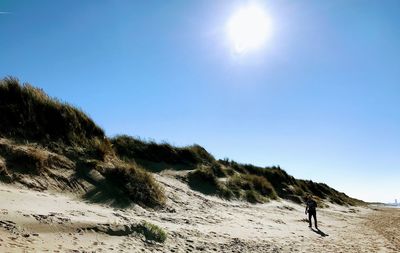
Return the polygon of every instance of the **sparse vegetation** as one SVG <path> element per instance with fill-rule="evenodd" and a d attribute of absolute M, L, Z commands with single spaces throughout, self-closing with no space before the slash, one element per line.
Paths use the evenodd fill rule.
<path fill-rule="evenodd" d="M 269 199 L 276 199 L 276 194 L 274 189 L 270 183 L 263 177 L 255 175 L 247 174 L 236 174 L 228 179 L 226 183 L 227 189 L 231 191 L 236 198 L 243 198 L 253 203 L 260 202 L 264 202 Z"/>
<path fill-rule="evenodd" d="M 134 166 L 130 164 L 122 164 L 117 167 L 104 169 L 102 173 L 108 181 L 112 183 L 117 188 L 121 189 L 123 193 L 127 196 L 134 202 L 140 204 L 138 205 L 153 207 L 158 207 L 164 204 L 165 200 L 164 192 L 161 187 L 157 184 L 153 178 L 149 173 L 138 167 Z"/>
<path fill-rule="evenodd" d="M 157 207 L 165 203 L 165 197 L 162 189 L 153 178 L 151 174 L 143 170 L 158 172 L 167 168 L 183 170 L 192 170 L 187 176 L 188 184 L 192 189 L 230 199 L 234 198 L 256 203 L 264 202 L 279 197 L 301 203 L 307 194 L 313 194 L 319 202 L 328 201 L 342 205 L 357 205 L 363 203 L 331 188 L 325 184 L 317 183 L 307 180 L 299 180 L 289 175 L 278 166 L 262 168 L 248 164 L 242 164 L 226 159 L 218 161 L 200 145 L 177 147 L 167 143 L 158 143 L 122 135 L 109 139 L 105 135 L 103 130 L 99 127 L 82 111 L 66 103 L 61 102 L 46 95 L 43 91 L 28 84 L 21 85 L 17 79 L 9 77 L 0 81 L 0 137 L 6 137 L 24 148 L 7 149 L 7 145 L 0 145 L 0 155 L 5 159 L 0 159 L 0 180 L 8 182 L 23 175 L 36 176 L 53 176 L 57 182 L 64 182 L 71 190 L 75 187 L 86 190 L 85 186 L 79 183 L 81 179 L 100 188 L 86 195 L 98 197 L 100 189 L 105 185 L 112 185 L 114 190 L 118 191 L 132 201 L 144 206 Z M 50 170 L 56 168 L 65 168 L 69 170 L 76 170 L 71 178 L 66 178 Z M 48 150 L 66 158 L 49 165 Z M 103 178 L 93 178 L 93 171 L 100 173 Z M 37 143 L 32 146 L 24 144 Z M 99 169 L 97 164 L 103 164 Z M 41 148 L 33 147 L 38 144 Z M 62 165 L 68 162 L 68 166 Z"/>
<path fill-rule="evenodd" d="M 7 167 L 15 171 L 19 172 L 23 174 L 29 174 L 38 175 L 42 174 L 45 170 L 46 155 L 42 152 L 36 149 L 25 150 L 21 149 L 17 149 L 9 153 L 7 161 Z"/>
<path fill-rule="evenodd" d="M 209 154 L 206 150 L 198 145 L 194 145 L 185 147 L 175 147 L 167 143 L 161 143 L 159 144 L 153 141 L 145 141 L 138 138 L 134 138 L 126 135 L 120 135 L 111 139 L 111 142 L 117 154 L 122 158 L 129 161 L 134 160 L 138 162 L 143 161 L 148 161 L 157 163 L 178 164 L 183 164 L 188 166 L 202 164 L 212 164 L 215 160 L 213 156 Z"/>
<path fill-rule="evenodd" d="M 261 203 L 265 202 L 265 200 L 260 194 L 253 190 L 249 190 L 245 191 L 245 198 L 248 202 L 253 203 Z"/>
<path fill-rule="evenodd" d="M 221 187 L 219 182 L 218 181 L 217 177 L 216 177 L 211 169 L 207 167 L 206 168 L 202 167 L 197 169 L 193 171 L 188 174 L 188 183 L 191 188 L 206 194 L 218 194 L 219 191 Z"/>
<path fill-rule="evenodd" d="M 0 155 L 4 157 L 0 165 L 0 180 L 10 183 L 14 178 L 25 185 L 29 182 L 40 182 L 36 180 L 23 180 L 23 175 L 48 177 L 54 179 L 56 184 L 62 184 L 62 188 L 68 187 L 72 192 L 76 186 L 80 190 L 85 188 L 78 180 L 83 179 L 97 187 L 102 187 L 102 185 L 111 184 L 132 201 L 143 206 L 157 207 L 163 204 L 165 200 L 163 190 L 149 173 L 135 165 L 122 162 L 116 157 L 110 141 L 105 135 L 103 130 L 99 127 L 85 114 L 80 110 L 66 103 L 61 102 L 50 97 L 41 90 L 28 84 L 21 85 L 17 79 L 9 77 L 0 81 L 0 136 L 13 140 L 12 143 L 0 142 Z M 65 168 L 62 161 L 49 159 L 47 150 L 53 151 L 65 157 L 65 161 L 69 161 L 69 169 L 77 170 L 71 177 L 67 178 L 51 170 L 55 168 L 61 169 Z M 89 172 L 95 169 L 93 165 L 107 160 L 109 166 L 101 170 L 105 181 L 97 181 L 91 178 Z M 46 188 L 48 184 L 45 179 L 43 183 L 39 184 L 40 188 Z"/>
<path fill-rule="evenodd" d="M 299 180 L 289 175 L 279 167 L 275 166 L 262 168 L 247 164 L 240 164 L 225 158 L 210 166 L 204 166 L 195 170 L 188 175 L 189 185 L 193 189 L 209 194 L 217 195 L 223 198 L 230 199 L 234 198 L 247 200 L 252 203 L 261 203 L 278 197 L 291 200 L 297 203 L 303 203 L 308 194 L 314 195 L 321 208 L 327 205 L 323 203 L 326 200 L 341 205 L 359 205 L 364 202 L 352 198 L 331 188 L 325 184 L 315 182 L 308 180 Z M 219 180 L 220 177 L 225 178 L 225 180 Z"/>
<path fill-rule="evenodd" d="M 188 183 L 191 188 L 207 194 L 213 194 L 228 199 L 234 198 L 241 199 L 245 199 L 253 203 L 259 203 L 264 202 L 269 199 L 274 199 L 277 197 L 274 189 L 267 179 L 260 176 L 248 174 L 240 174 L 238 173 L 232 176 L 228 176 L 227 180 L 220 181 L 216 175 L 215 166 L 204 167 L 204 166 L 193 171 L 188 174 Z M 223 170 L 221 165 L 218 165 L 217 173 L 222 173 Z"/>
<path fill-rule="evenodd" d="M 47 154 L 43 151 L 32 147 L 28 147 L 12 148 L 11 145 L 0 142 L 0 154 L 6 159 L 2 162 L 4 167 L 16 172 L 23 174 L 39 175 L 43 173 L 47 164 Z"/>
<path fill-rule="evenodd" d="M 54 142 L 61 142 L 68 145 L 77 144 L 75 145 L 89 146 L 93 139 L 103 140 L 105 137 L 104 131 L 99 127 L 84 113 L 80 110 L 66 103 L 61 102 L 56 99 L 50 97 L 40 89 L 34 87 L 29 84 L 20 85 L 19 81 L 11 76 L 0 81 L 0 136 L 11 137 L 9 138 L 28 140 L 39 142 L 46 144 L 51 141 Z"/>
<path fill-rule="evenodd" d="M 11 182 L 12 179 L 10 174 L 9 174 L 7 169 L 3 158 L 1 156 L 0 158 L 0 180 L 6 182 Z"/>
<path fill-rule="evenodd" d="M 137 232 L 138 232 L 144 235 L 146 239 L 146 240 L 150 240 L 163 243 L 167 238 L 167 233 L 161 228 L 156 225 L 150 223 L 145 221 L 144 221 L 136 227 Z"/>

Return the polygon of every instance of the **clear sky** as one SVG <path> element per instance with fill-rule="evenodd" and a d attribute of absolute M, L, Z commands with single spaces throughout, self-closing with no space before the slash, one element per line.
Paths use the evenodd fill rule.
<path fill-rule="evenodd" d="M 279 165 L 295 177 L 324 182 L 355 197 L 370 201 L 392 201 L 400 195 L 400 1 L 396 0 L 274 1 L 251 2 L 262 8 L 271 20 L 272 34 L 261 48 L 241 54 L 235 53 L 227 35 L 227 22 L 237 10 L 247 5 L 250 1 L 137 1 L 1 0 L 0 5 L 0 77 L 11 75 L 42 88 L 49 94 L 82 108 L 111 136 L 122 133 L 161 141 L 165 140 L 177 145 L 199 143 L 218 158 L 228 157 L 236 161 L 264 166 Z"/>

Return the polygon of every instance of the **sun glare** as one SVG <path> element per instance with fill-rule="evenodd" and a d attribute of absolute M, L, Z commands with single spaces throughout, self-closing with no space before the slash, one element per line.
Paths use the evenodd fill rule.
<path fill-rule="evenodd" d="M 255 6 L 248 6 L 240 9 L 229 19 L 227 27 L 228 31 L 228 35 L 233 45 L 235 52 L 240 53 L 246 52 L 250 50 L 256 49 L 261 47 L 271 34 L 271 23 L 269 18 L 266 14 L 262 8 Z"/>

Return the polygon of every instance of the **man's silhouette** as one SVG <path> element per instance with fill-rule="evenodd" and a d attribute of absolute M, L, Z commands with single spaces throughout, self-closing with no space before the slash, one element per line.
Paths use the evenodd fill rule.
<path fill-rule="evenodd" d="M 308 212 L 309 224 L 310 229 L 312 226 L 311 218 L 313 217 L 314 219 L 314 224 L 316 229 L 318 229 L 317 222 L 316 212 L 317 204 L 315 200 L 313 200 L 312 196 L 308 196 L 307 199 L 305 213 L 306 215 Z"/>

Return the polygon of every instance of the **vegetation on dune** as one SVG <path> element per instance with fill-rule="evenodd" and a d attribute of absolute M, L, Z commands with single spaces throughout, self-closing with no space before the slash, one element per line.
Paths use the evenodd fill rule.
<path fill-rule="evenodd" d="M 175 166 L 165 166 L 160 168 L 192 169 L 187 176 L 188 185 L 194 190 L 228 199 L 239 199 L 246 200 L 253 203 L 261 203 L 278 197 L 291 200 L 298 203 L 303 203 L 308 194 L 313 194 L 322 204 L 322 200 L 328 200 L 334 203 L 344 205 L 354 205 L 363 203 L 320 183 L 296 179 L 288 174 L 278 166 L 266 167 L 262 168 L 249 164 L 241 164 L 227 159 L 218 161 L 203 148 L 197 145 L 185 147 L 175 147 L 167 143 L 163 143 L 159 144 L 151 141 L 146 141 L 125 135 L 119 135 L 110 140 L 116 153 L 122 159 L 130 162 L 134 161 L 142 165 L 146 170 L 153 171 L 159 171 L 163 169 L 154 170 L 154 166 L 149 163 L 165 163 Z"/>
<path fill-rule="evenodd" d="M 42 152 L 36 149 L 25 150 L 17 149 L 6 154 L 7 158 L 7 167 L 14 171 L 14 172 L 18 172 L 22 174 L 27 174 L 40 175 L 44 172 L 46 164 L 45 164 L 47 159 L 46 155 Z"/>
<path fill-rule="evenodd" d="M 109 182 L 113 184 L 115 188 L 121 189 L 122 192 L 135 203 L 143 206 L 154 207 L 159 207 L 165 203 L 165 197 L 163 189 L 156 183 L 154 179 L 149 173 L 138 167 L 130 164 L 125 164 L 114 168 L 108 168 L 103 170 L 102 173 Z"/>
<path fill-rule="evenodd" d="M 12 180 L 12 178 L 7 169 L 3 158 L 1 156 L 0 159 L 0 180 L 4 182 L 11 182 Z"/>
<path fill-rule="evenodd" d="M 188 183 L 191 188 L 207 194 L 213 194 L 228 199 L 236 198 L 237 199 L 243 199 L 253 203 L 259 203 L 267 201 L 269 199 L 276 199 L 277 196 L 273 187 L 269 181 L 265 178 L 257 175 L 236 173 L 230 176 L 224 171 L 228 169 L 223 169 L 215 171 L 215 168 L 222 168 L 219 166 L 213 165 L 215 166 L 203 166 L 193 171 L 188 174 Z M 227 180 L 219 180 L 220 175 L 225 175 Z"/>
<path fill-rule="evenodd" d="M 142 222 L 142 223 L 136 226 L 136 231 L 144 235 L 147 241 L 148 240 L 164 243 L 167 238 L 167 233 L 161 228 L 156 225 L 150 223 L 145 221 Z"/>
<path fill-rule="evenodd" d="M 151 141 L 146 141 L 125 135 L 120 135 L 110 139 L 116 153 L 122 158 L 129 161 L 133 160 L 138 162 L 143 161 L 148 161 L 157 163 L 178 164 L 191 165 L 204 164 L 202 163 L 210 164 L 215 161 L 214 157 L 205 150 L 205 149 L 198 145 L 194 145 L 185 147 L 175 147 L 167 143 L 158 143 Z"/>
<path fill-rule="evenodd" d="M 236 182 L 239 182 L 238 186 L 244 188 L 249 188 L 249 190 L 254 191 L 261 195 L 261 196 L 271 198 L 269 199 L 273 199 L 277 198 L 275 190 L 269 181 L 265 178 L 261 176 L 254 175 L 248 174 L 244 174 L 246 175 L 241 175 L 237 177 L 240 180 Z M 235 185 L 235 182 L 233 182 L 229 181 L 228 181 L 230 185 Z M 244 183 L 244 187 L 243 186 Z"/>
<path fill-rule="evenodd" d="M 264 202 L 278 197 L 302 203 L 308 194 L 313 194 L 321 203 L 325 200 L 342 205 L 351 205 L 362 204 L 362 202 L 337 191 L 324 184 L 305 180 L 299 180 L 289 175 L 278 166 L 266 167 L 262 168 L 248 164 L 240 164 L 227 159 L 218 161 L 200 145 L 176 147 L 166 143 L 158 143 L 122 135 L 109 139 L 105 135 L 104 131 L 99 127 L 82 111 L 66 103 L 61 102 L 46 95 L 43 91 L 28 84 L 21 85 L 17 79 L 9 77 L 0 81 L 0 137 L 11 139 L 21 147 L 16 147 L 10 144 L 0 143 L 0 180 L 8 182 L 21 178 L 21 175 L 42 176 L 56 175 L 50 171 L 55 168 L 67 168 L 77 170 L 73 177 L 68 179 L 56 176 L 56 182 L 65 181 L 67 186 L 72 188 L 82 179 L 97 187 L 93 193 L 87 192 L 86 196 L 97 196 L 100 192 L 113 196 L 110 192 L 117 193 L 142 206 L 157 207 L 165 203 L 165 193 L 148 171 L 157 172 L 167 168 L 191 170 L 185 179 L 192 189 L 208 194 L 212 194 L 228 199 L 240 199 L 255 203 Z M 50 159 L 48 150 L 56 153 L 66 158 Z M 95 180 L 90 176 L 95 169 L 104 179 Z M 39 144 L 42 148 L 28 146 L 29 141 Z M 69 165 L 65 166 L 67 159 Z"/>
<path fill-rule="evenodd" d="M 84 113 L 80 110 L 66 103 L 63 103 L 50 97 L 41 90 L 28 84 L 20 85 L 17 79 L 9 77 L 0 81 L 0 134 L 7 137 L 28 139 L 41 142 L 56 141 L 61 141 L 67 144 L 72 144 L 87 145 L 96 140 L 103 140 L 105 137 L 104 131 L 99 127 Z"/>
<path fill-rule="evenodd" d="M 1 141 L 0 146 L 0 180 L 7 182 L 17 181 L 25 184 L 24 176 L 37 177 L 33 182 L 39 182 L 39 176 L 53 178 L 57 182 L 64 184 L 72 190 L 82 179 L 99 189 L 105 185 L 112 185 L 115 190 L 120 192 L 133 202 L 144 206 L 153 207 L 162 206 L 165 200 L 163 191 L 151 174 L 134 164 L 128 164 L 120 161 L 115 154 L 110 141 L 105 135 L 104 131 L 99 127 L 82 111 L 68 104 L 50 97 L 41 90 L 28 84 L 21 85 L 17 79 L 9 77 L 0 81 L 0 136 L 14 141 L 10 142 Z M 60 170 L 64 168 L 63 162 L 49 156 L 48 150 L 55 152 L 69 161 L 71 165 L 68 169 L 77 171 L 70 178 L 66 178 L 51 170 L 55 168 Z M 88 174 L 94 169 L 92 165 L 106 161 L 111 166 L 101 169 L 104 180 L 98 182 L 89 178 Z M 79 188 L 85 188 L 82 184 Z M 85 161 L 95 161 L 90 163 Z"/>
<path fill-rule="evenodd" d="M 198 168 L 188 174 L 188 183 L 191 188 L 206 194 L 215 194 L 219 193 L 221 189 L 221 185 L 218 181 L 217 177 L 214 175 L 213 171 L 208 168 Z"/>

